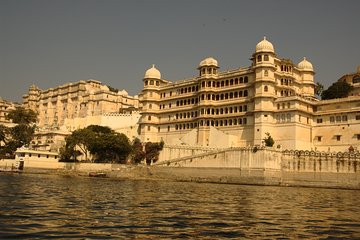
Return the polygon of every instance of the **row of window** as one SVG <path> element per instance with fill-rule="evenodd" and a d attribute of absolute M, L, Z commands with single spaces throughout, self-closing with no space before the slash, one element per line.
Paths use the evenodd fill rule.
<path fill-rule="evenodd" d="M 145 82 L 145 86 L 152 85 L 154 85 L 159 86 L 160 84 L 160 82 L 159 81 L 149 80 L 151 81 L 147 80 Z"/>
<path fill-rule="evenodd" d="M 217 68 L 213 67 L 206 67 L 208 68 L 202 67 L 204 68 L 201 68 L 200 72 L 200 76 L 204 75 L 205 74 L 217 74 Z"/>
<path fill-rule="evenodd" d="M 178 124 L 175 125 L 175 130 L 190 129 L 197 128 L 195 127 L 202 126 L 216 126 L 214 127 L 223 126 L 227 126 L 246 125 L 247 123 L 247 118 L 233 118 L 235 119 L 215 120 L 202 120 L 198 122 L 194 122 Z M 171 127 L 169 125 L 167 128 L 167 131 L 171 131 Z M 151 131 L 151 126 L 148 126 L 146 130 Z M 160 126 L 159 128 L 158 126 L 158 132 L 162 131 L 161 130 Z"/>
<path fill-rule="evenodd" d="M 201 100 L 211 100 L 218 101 L 236 98 L 243 97 L 247 97 L 248 95 L 248 90 L 244 90 L 244 91 L 226 93 L 222 94 L 206 94 L 208 95 L 202 94 L 199 100 L 197 99 L 199 98 L 192 98 L 181 100 L 179 100 L 176 102 L 176 106 L 181 106 L 185 105 L 196 104 Z M 163 109 L 165 106 L 166 105 L 163 105 Z"/>
<path fill-rule="evenodd" d="M 339 135 L 334 135 L 334 139 L 336 139 L 336 141 L 341 141 L 341 137 L 343 136 Z M 323 138 L 322 136 L 317 136 L 316 138 L 317 142 L 322 142 Z M 358 142 L 359 140 L 360 142 L 360 134 L 356 134 Z"/>
<path fill-rule="evenodd" d="M 292 66 L 285 65 L 281 65 L 280 67 L 281 71 L 290 72 L 292 72 Z"/>
<path fill-rule="evenodd" d="M 336 123 L 343 122 L 347 122 L 348 120 L 348 119 L 347 115 L 339 115 L 335 116 L 330 116 L 329 119 L 330 123 L 333 123 L 338 122 Z M 318 124 L 324 123 L 323 122 L 323 118 L 317 118 L 317 120 L 316 120 Z M 356 115 L 356 120 L 360 120 L 360 115 Z"/>
<path fill-rule="evenodd" d="M 292 80 L 290 79 L 283 79 L 283 77 L 280 81 L 280 84 L 283 85 L 291 86 L 292 84 Z"/>
<path fill-rule="evenodd" d="M 246 76 L 244 77 L 242 77 L 228 80 L 218 81 L 204 81 L 201 83 L 201 87 L 203 88 L 208 87 L 218 87 L 231 86 L 240 84 L 244 83 L 248 83 L 248 77 Z M 183 94 L 194 92 L 198 92 L 199 88 L 198 85 L 195 85 L 191 86 L 179 89 L 176 92 L 178 95 Z M 164 98 L 168 96 L 167 95 L 171 97 L 172 95 L 172 91 L 171 91 L 167 93 L 169 94 L 163 93 L 160 94 L 160 98 Z"/>
<path fill-rule="evenodd" d="M 236 113 L 241 112 L 245 112 L 248 110 L 248 106 L 246 105 L 241 105 L 243 106 L 225 107 L 227 108 L 213 109 L 215 108 L 209 109 L 211 108 L 205 109 L 201 109 L 200 111 L 200 115 L 218 115 Z M 179 113 L 176 114 L 176 119 L 189 118 L 193 117 L 197 117 L 197 111 L 193 112 Z"/>
<path fill-rule="evenodd" d="M 257 56 L 257 62 L 268 61 L 269 61 L 269 55 L 265 54 L 264 56 L 260 55 Z"/>

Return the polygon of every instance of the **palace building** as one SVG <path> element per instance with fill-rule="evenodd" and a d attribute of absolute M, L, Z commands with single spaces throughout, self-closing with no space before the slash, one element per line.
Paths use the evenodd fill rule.
<path fill-rule="evenodd" d="M 130 137 L 137 137 L 137 126 L 140 116 L 139 111 L 139 100 L 137 96 L 131 96 L 124 90 L 120 91 L 116 89 L 103 84 L 99 81 L 90 79 L 66 84 L 53 88 L 42 90 L 34 85 L 30 86 L 28 94 L 23 96 L 23 106 L 31 109 L 38 113 L 37 131 L 30 147 L 37 150 L 44 150 L 57 151 L 65 142 L 64 138 L 76 129 L 84 128 L 90 125 L 96 125 L 107 126 L 118 132 L 126 134 Z"/>
<path fill-rule="evenodd" d="M 256 146 L 262 145 L 264 138 L 268 132 L 275 139 L 275 145 L 284 149 L 321 149 L 326 150 L 330 148 L 342 150 L 347 149 L 350 145 L 355 146 L 360 143 L 360 99 L 358 93 L 357 87 L 349 98 L 321 101 L 316 98 L 314 92 L 315 88 L 314 77 L 315 73 L 312 64 L 305 58 L 296 65 L 292 60 L 281 58 L 276 54 L 273 44 L 265 38 L 256 45 L 252 58 L 250 66 L 221 72 L 219 62 L 211 57 L 204 59 L 197 68 L 198 76 L 188 79 L 173 82 L 162 78 L 160 72 L 154 65 L 146 71 L 143 81 L 144 87 L 139 96 L 142 107 L 140 123 L 140 136 L 143 141 L 163 141 L 168 144 L 193 145 L 215 147 L 233 147 Z M 343 77 L 348 82 L 351 77 L 351 84 L 357 85 L 360 73 L 356 73 L 352 77 L 347 75 Z"/>

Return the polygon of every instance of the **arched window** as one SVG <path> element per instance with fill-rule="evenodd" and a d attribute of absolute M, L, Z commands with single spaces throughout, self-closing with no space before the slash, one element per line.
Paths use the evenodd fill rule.
<path fill-rule="evenodd" d="M 154 85 L 154 81 L 152 80 L 150 80 L 150 85 Z"/>
<path fill-rule="evenodd" d="M 246 75 L 244 78 L 244 83 L 248 83 L 248 77 Z"/>
<path fill-rule="evenodd" d="M 148 81 L 146 79 L 145 84 L 146 87 L 148 85 Z"/>
<path fill-rule="evenodd" d="M 149 109 L 152 109 L 152 104 L 149 104 Z M 161 106 L 161 105 L 160 104 L 160 106 Z"/>
<path fill-rule="evenodd" d="M 360 75 L 357 75 L 353 77 L 352 81 L 355 85 L 355 83 L 360 83 Z"/>
<path fill-rule="evenodd" d="M 247 97 L 248 95 L 248 90 L 244 90 L 244 97 Z"/>
<path fill-rule="evenodd" d="M 151 120 L 151 116 L 148 116 L 148 120 L 150 121 Z"/>
<path fill-rule="evenodd" d="M 264 87 L 264 92 L 268 92 L 268 86 L 266 84 Z"/>
<path fill-rule="evenodd" d="M 221 87 L 224 87 L 224 81 L 221 81 Z"/>
<path fill-rule="evenodd" d="M 262 57 L 263 56 L 259 55 L 257 57 L 257 62 L 261 62 L 262 61 Z"/>
<path fill-rule="evenodd" d="M 240 77 L 240 81 L 239 79 L 240 83 L 243 83 L 243 77 Z"/>
<path fill-rule="evenodd" d="M 232 86 L 234 84 L 234 80 L 232 78 L 230 81 L 230 86 Z"/>
<path fill-rule="evenodd" d="M 202 82 L 202 87 L 205 87 L 205 81 Z"/>
<path fill-rule="evenodd" d="M 269 61 L 269 55 L 265 54 L 267 55 L 264 55 L 264 61 Z"/>
<path fill-rule="evenodd" d="M 237 85 L 239 83 L 238 78 L 235 78 L 235 85 Z"/>
<path fill-rule="evenodd" d="M 264 72 L 264 76 L 267 77 L 268 77 L 268 70 L 265 70 Z"/>
<path fill-rule="evenodd" d="M 156 86 L 159 86 L 160 85 L 159 81 L 156 81 Z"/>
<path fill-rule="evenodd" d="M 229 86 L 229 80 L 226 80 L 225 82 L 225 86 Z"/>

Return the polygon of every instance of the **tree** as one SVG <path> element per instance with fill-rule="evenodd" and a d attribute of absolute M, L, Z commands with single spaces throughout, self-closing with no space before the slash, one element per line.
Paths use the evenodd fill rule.
<path fill-rule="evenodd" d="M 26 109 L 23 107 L 17 107 L 13 110 L 10 110 L 6 117 L 6 119 L 10 120 L 14 123 L 18 124 L 22 124 L 29 125 L 33 123 L 36 123 L 37 119 L 37 113 L 30 109 Z"/>
<path fill-rule="evenodd" d="M 65 138 L 66 143 L 61 152 L 60 157 L 61 161 L 77 161 L 77 157 L 83 155 L 85 156 L 85 160 L 89 160 L 93 162 L 110 162 L 125 163 L 127 158 L 131 151 L 131 146 L 129 140 L 125 134 L 117 133 L 108 127 L 101 126 L 97 125 L 91 125 L 87 127 L 82 129 L 76 130 L 70 135 Z"/>
<path fill-rule="evenodd" d="M 3 125 L 0 125 L 0 158 L 13 158 L 16 150 L 20 147 L 29 145 L 34 135 L 36 126 L 35 124 L 37 120 L 37 113 L 30 109 L 26 109 L 22 107 L 16 107 L 14 110 L 10 110 L 6 118 L 16 124 L 14 127 L 7 127 Z"/>
<path fill-rule="evenodd" d="M 147 142 L 145 145 L 145 156 L 147 165 L 149 165 L 158 161 L 159 155 L 161 150 L 163 149 L 164 143 L 162 140 L 160 143 Z"/>
<path fill-rule="evenodd" d="M 319 97 L 321 97 L 323 90 L 324 92 L 324 87 L 321 83 L 317 82 L 315 86 L 315 95 Z"/>
<path fill-rule="evenodd" d="M 353 90 L 353 86 L 352 86 L 345 81 L 338 81 L 334 83 L 333 83 L 328 89 L 323 91 L 321 95 L 321 98 L 322 100 L 340 98 L 347 97 L 352 90 Z"/>
<path fill-rule="evenodd" d="M 143 146 L 139 138 L 135 138 L 132 143 L 131 161 L 134 164 L 138 164 L 142 162 L 145 158 L 145 152 L 143 150 Z"/>
<path fill-rule="evenodd" d="M 273 146 L 275 142 L 273 138 L 271 137 L 270 133 L 266 132 L 265 135 L 267 136 L 263 139 L 265 143 L 265 146 L 270 147 L 272 147 Z"/>

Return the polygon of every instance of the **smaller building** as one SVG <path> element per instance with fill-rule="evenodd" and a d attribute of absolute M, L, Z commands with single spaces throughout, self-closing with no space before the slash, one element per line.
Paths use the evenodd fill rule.
<path fill-rule="evenodd" d="M 356 72 L 346 74 L 341 77 L 338 81 L 344 81 L 353 86 L 354 88 L 350 94 L 352 96 L 359 96 L 360 94 L 360 66 L 358 66 Z"/>
<path fill-rule="evenodd" d="M 43 151 L 32 150 L 25 148 L 20 148 L 16 151 L 15 156 L 15 162 L 18 163 L 21 168 L 31 167 L 32 168 L 61 168 L 62 164 L 58 162 L 58 153 L 53 152 Z"/>

